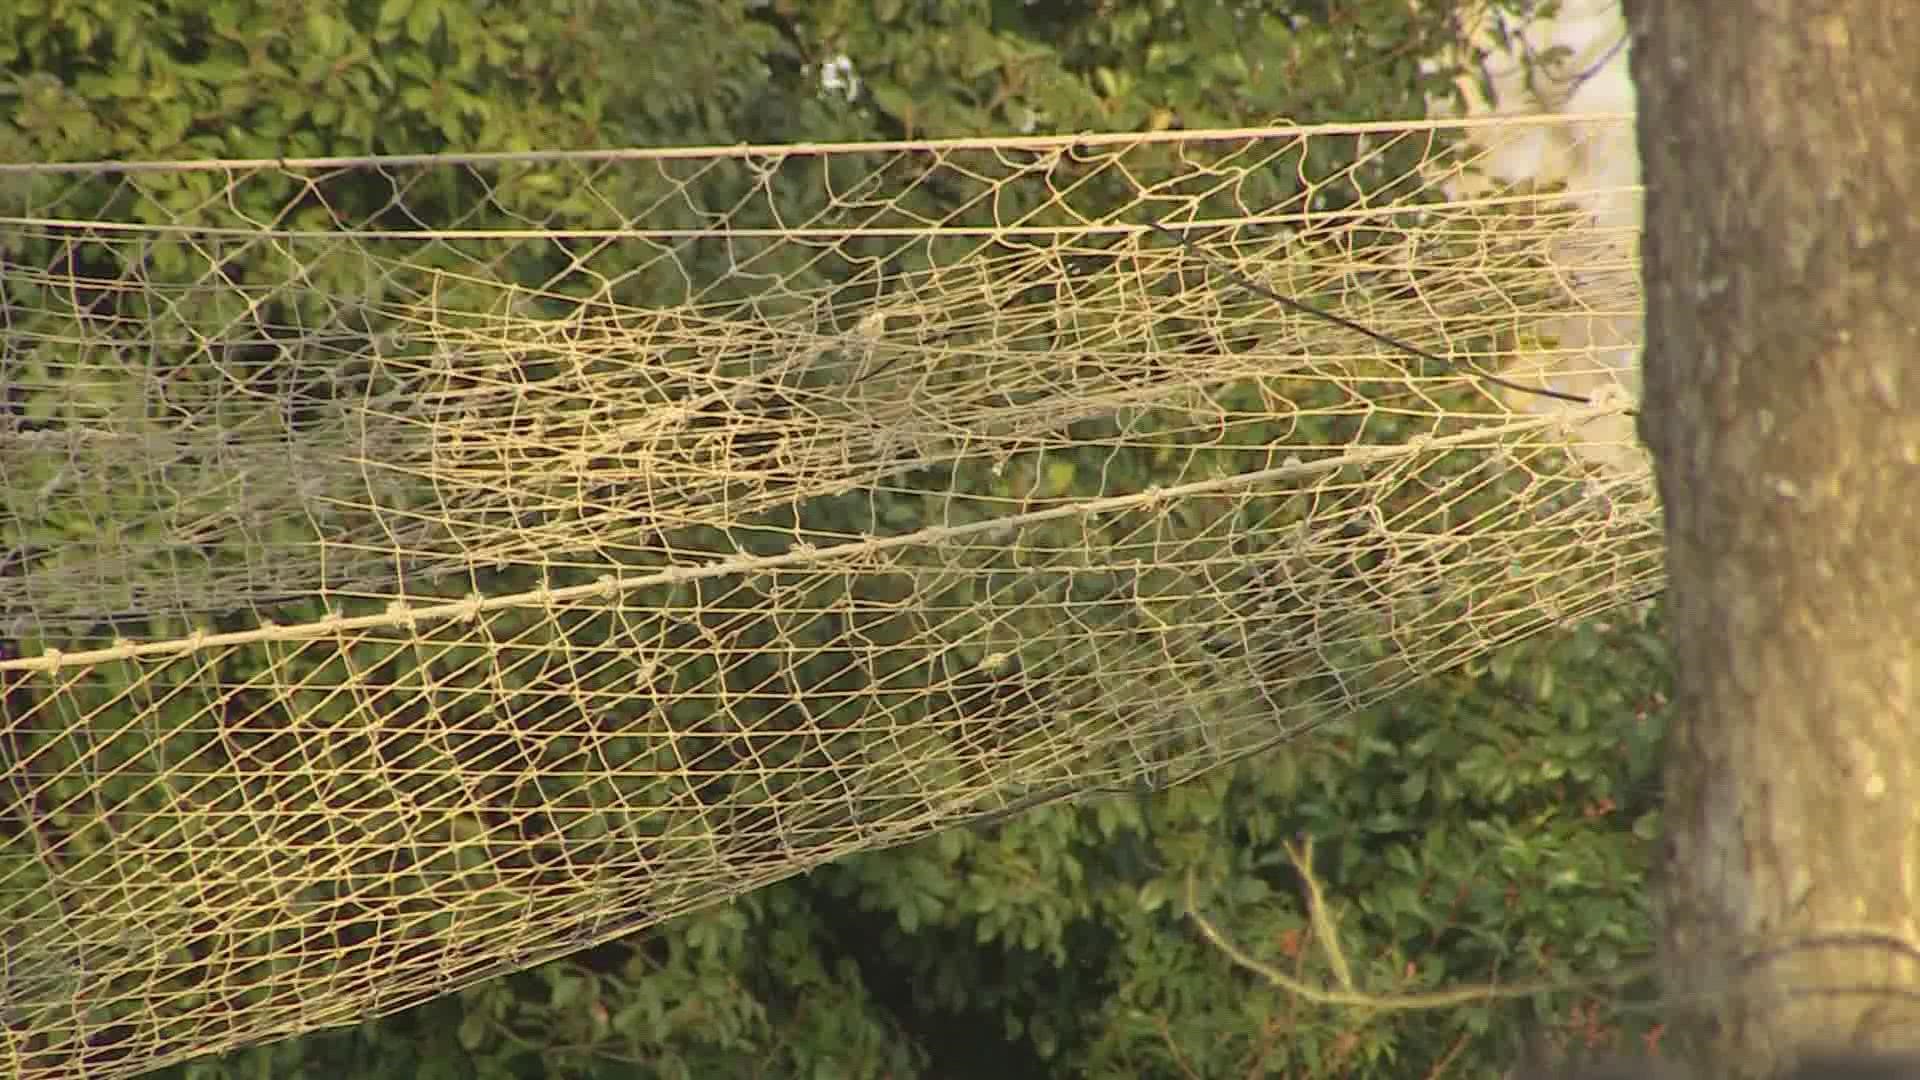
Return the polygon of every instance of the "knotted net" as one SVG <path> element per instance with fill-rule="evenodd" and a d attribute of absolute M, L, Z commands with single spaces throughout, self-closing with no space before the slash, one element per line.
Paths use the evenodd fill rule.
<path fill-rule="evenodd" d="M 1661 582 L 1655 497 L 1630 421 L 1639 303 L 1634 230 L 1599 210 L 1636 193 L 1541 189 L 1475 168 L 1508 139 L 1596 137 L 1625 118 L 1543 119 L 909 143 L 390 158 L 0 167 L 0 385 L 0 757 L 0 1061 L 21 1077 L 122 1076 L 203 1052 L 363 1019 L 736 895 L 834 858 L 1055 799 L 1166 784 L 1294 737 L 1498 644 L 1644 596 Z"/>

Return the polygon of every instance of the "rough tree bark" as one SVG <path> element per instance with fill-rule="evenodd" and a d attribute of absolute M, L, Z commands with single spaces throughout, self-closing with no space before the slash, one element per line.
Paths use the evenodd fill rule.
<path fill-rule="evenodd" d="M 1700 1076 L 1772 1076 L 1819 1046 L 1920 1050 L 1920 3 L 1915 0 L 1626 0 L 1647 196 L 1644 243 L 1647 342 L 1642 434 L 1653 450 L 1665 510 L 1679 694 L 1666 774 L 1668 840 L 1660 871 L 1661 963 L 1680 1053 Z"/>

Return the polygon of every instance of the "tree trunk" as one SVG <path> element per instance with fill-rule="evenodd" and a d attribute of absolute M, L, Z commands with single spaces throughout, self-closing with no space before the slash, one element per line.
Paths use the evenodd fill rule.
<path fill-rule="evenodd" d="M 1647 340 L 1642 434 L 1653 450 L 1665 512 L 1679 694 L 1666 775 L 1667 846 L 1661 858 L 1661 961 L 1678 1053 L 1702 1076 L 1772 1076 L 1819 1047 L 1920 1048 L 1920 3 L 1915 0 L 1627 0 L 1646 197 L 1644 248 Z"/>

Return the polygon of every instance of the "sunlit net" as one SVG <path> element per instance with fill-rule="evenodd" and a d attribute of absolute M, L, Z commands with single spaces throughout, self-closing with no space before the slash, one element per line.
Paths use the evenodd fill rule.
<path fill-rule="evenodd" d="M 1496 122 L 896 144 L 418 158 L 1 168 L 0 629 L 12 646 L 0 669 L 0 1066 L 22 1077 L 122 1076 L 204 1052 L 384 1013 L 859 852 L 1051 799 L 1168 783 L 1294 736 L 1506 641 L 1645 596 L 1661 582 L 1654 492 L 1629 422 L 1639 305 L 1634 237 L 1591 209 L 1637 193 L 1538 191 L 1473 171 L 1505 139 L 1601 132 L 1621 119 Z M 1423 361 L 1263 297 L 1235 275 L 1419 346 L 1446 362 Z M 1587 402 L 1552 401 L 1493 386 L 1476 372 L 1576 390 Z"/>

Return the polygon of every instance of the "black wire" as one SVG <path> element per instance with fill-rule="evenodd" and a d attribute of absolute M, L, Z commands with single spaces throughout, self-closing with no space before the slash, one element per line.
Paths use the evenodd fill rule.
<path fill-rule="evenodd" d="M 1188 237 L 1157 221 L 1149 223 L 1149 227 L 1172 238 L 1187 251 L 1244 289 L 1296 312 L 1328 322 L 1415 357 L 1520 393 L 1579 404 L 1592 404 L 1591 400 L 1584 396 L 1521 384 L 1498 376 L 1475 370 L 1330 311 L 1315 307 L 1261 285 L 1221 259 L 1202 250 Z"/>
<path fill-rule="evenodd" d="M 1626 48 L 1630 36 L 1623 34 L 1600 58 L 1567 82 L 1567 93 L 1569 97 L 1593 78 Z"/>

